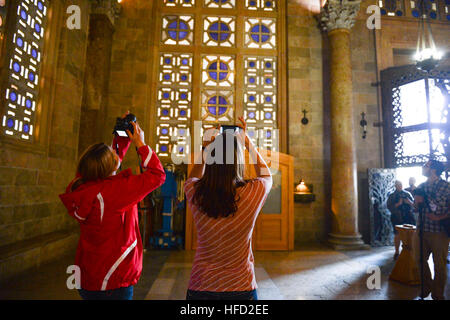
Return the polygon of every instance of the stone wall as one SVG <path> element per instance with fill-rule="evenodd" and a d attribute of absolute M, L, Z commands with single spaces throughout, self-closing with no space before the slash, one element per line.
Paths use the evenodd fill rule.
<path fill-rule="evenodd" d="M 322 35 L 315 17 L 300 7 L 295 1 L 291 0 L 288 4 L 287 30 L 288 48 L 287 53 L 288 67 L 288 74 L 289 154 L 294 157 L 294 177 L 296 181 L 301 179 L 313 185 L 313 190 L 316 195 L 316 200 L 308 204 L 295 203 L 295 243 L 316 242 L 320 239 L 325 239 L 329 225 L 328 215 L 330 204 L 328 200 L 331 192 L 329 183 L 330 177 L 330 156 L 328 134 L 330 125 L 329 118 L 329 105 L 325 102 L 328 98 L 323 86 L 327 84 L 327 76 L 325 72 L 328 56 Z M 309 123 L 304 126 L 301 122 L 304 108 L 307 112 Z"/>
<path fill-rule="evenodd" d="M 80 124 L 81 96 L 82 98 L 88 26 L 87 19 L 89 8 L 89 0 L 52 1 L 49 22 L 52 26 L 52 35 L 47 35 L 46 39 L 43 67 L 47 70 L 42 74 L 41 85 L 47 89 L 41 90 L 43 117 L 40 125 L 48 128 L 46 136 L 41 136 L 39 147 L 22 147 L 17 144 L 9 143 L 3 137 L 0 141 L 1 150 L 0 155 L 0 246 L 15 244 L 57 231 L 75 229 L 78 225 L 68 215 L 58 197 L 64 190 L 69 181 L 74 177 L 76 161 L 78 156 L 78 137 Z M 66 17 L 66 8 L 72 4 L 79 4 L 83 14 L 82 30 L 70 30 L 65 27 Z M 47 252 L 43 255 L 52 256 L 52 252 Z M 57 250 L 60 255 L 65 250 Z M 2 273 L 12 271 L 2 269 Z"/>
<path fill-rule="evenodd" d="M 112 50 L 108 106 L 105 117 L 105 127 L 103 134 L 104 141 L 110 141 L 112 137 L 111 133 L 117 117 L 122 115 L 128 110 L 136 115 L 139 123 L 146 133 L 146 142 L 152 144 L 150 140 L 152 136 L 149 131 L 151 108 L 153 104 L 150 100 L 151 76 L 154 71 L 152 67 L 152 13 L 153 1 L 143 0 L 123 1 L 122 6 L 122 13 L 116 21 Z M 131 148 L 123 163 L 124 168 L 131 167 L 135 169 L 138 165 L 136 152 Z"/>

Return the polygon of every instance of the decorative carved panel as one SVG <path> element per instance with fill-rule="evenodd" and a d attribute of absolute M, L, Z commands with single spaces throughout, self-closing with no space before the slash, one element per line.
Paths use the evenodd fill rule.
<path fill-rule="evenodd" d="M 369 196 L 370 212 L 370 242 L 372 246 L 386 246 L 393 245 L 393 227 L 390 218 L 391 214 L 387 207 L 387 200 L 389 196 L 395 189 L 395 182 L 396 178 L 395 169 L 368 169 Z"/>

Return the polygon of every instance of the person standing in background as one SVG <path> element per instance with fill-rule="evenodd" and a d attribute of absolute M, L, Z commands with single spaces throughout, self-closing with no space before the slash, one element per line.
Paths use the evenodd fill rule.
<path fill-rule="evenodd" d="M 430 160 L 423 166 L 422 171 L 423 175 L 427 177 L 427 181 L 418 186 L 416 190 L 415 202 L 415 206 L 421 210 L 423 215 L 423 255 L 424 285 L 424 298 L 428 296 L 431 292 L 433 300 L 445 300 L 445 288 L 447 280 L 447 268 L 446 263 L 448 252 L 449 242 L 449 238 L 445 230 L 440 221 L 449 217 L 450 197 L 450 183 L 444 180 L 440 176 L 444 170 L 444 166 L 441 162 L 434 160 Z M 420 269 L 420 240 L 418 236 L 416 239 L 416 258 Z M 434 269 L 434 279 L 431 279 L 431 275 L 428 263 L 430 253 L 433 257 Z"/>
<path fill-rule="evenodd" d="M 410 177 L 409 180 L 409 187 L 404 189 L 406 190 L 404 191 L 408 191 L 414 198 L 415 194 L 415 190 L 417 189 L 417 186 L 415 186 L 416 180 L 414 177 Z"/>
<path fill-rule="evenodd" d="M 412 195 L 407 191 L 403 190 L 403 186 L 400 180 L 395 181 L 395 186 L 396 190 L 388 197 L 387 203 L 387 207 L 391 213 L 391 220 L 393 228 L 394 236 L 394 243 L 395 249 L 394 260 L 398 259 L 399 253 L 399 249 L 401 241 L 398 232 L 395 227 L 396 225 L 409 224 L 414 225 L 416 224 L 414 215 L 413 211 L 414 205 L 414 199 Z"/>

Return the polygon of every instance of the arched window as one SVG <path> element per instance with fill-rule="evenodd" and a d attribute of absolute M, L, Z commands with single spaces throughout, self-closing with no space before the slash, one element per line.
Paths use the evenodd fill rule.
<path fill-rule="evenodd" d="M 280 128 L 280 112 L 285 106 L 285 82 L 285 65 L 280 66 L 280 61 L 285 61 L 283 57 L 285 42 L 285 1 L 259 0 L 159 0 L 155 12 L 156 37 L 155 42 L 155 75 L 153 100 L 157 109 L 152 116 L 152 126 L 156 135 L 156 153 L 167 160 L 177 157 L 184 158 L 190 148 L 194 120 L 201 120 L 204 128 L 210 127 L 215 124 L 234 124 L 238 115 L 243 115 L 248 124 L 249 134 L 260 147 L 272 150 L 280 150 L 278 129 Z"/>
<path fill-rule="evenodd" d="M 4 107 L 2 109 L 1 128 L 2 134 L 22 140 L 32 141 L 35 124 L 35 118 L 39 93 L 39 84 L 44 38 L 44 29 L 46 29 L 48 4 L 48 0 L 24 0 L 11 3 L 16 4 L 10 12 L 14 12 L 14 16 L 7 18 L 12 20 L 13 29 L 9 36 L 5 37 L 6 42 L 6 62 L 4 66 L 7 71 L 7 77 L 5 87 L 2 88 L 2 100 Z"/>

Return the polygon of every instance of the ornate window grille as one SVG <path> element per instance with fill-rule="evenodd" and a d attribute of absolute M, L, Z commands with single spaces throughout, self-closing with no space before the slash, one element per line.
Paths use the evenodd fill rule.
<path fill-rule="evenodd" d="M 450 114 L 449 110 L 450 80 L 450 69 L 440 68 L 435 70 L 428 76 L 411 65 L 407 66 L 390 68 L 381 72 L 383 100 L 383 113 L 385 156 L 385 165 L 390 168 L 414 166 L 422 165 L 430 159 L 435 159 L 448 164 L 450 155 L 449 143 L 450 135 Z"/>

